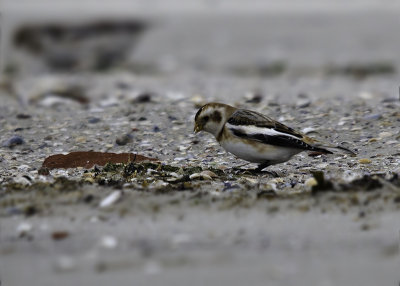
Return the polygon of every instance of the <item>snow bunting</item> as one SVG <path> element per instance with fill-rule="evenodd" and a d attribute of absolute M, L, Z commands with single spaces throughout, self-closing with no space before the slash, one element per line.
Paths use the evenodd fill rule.
<path fill-rule="evenodd" d="M 195 116 L 194 132 L 198 132 L 203 130 L 214 135 L 217 140 L 224 149 L 240 158 L 250 162 L 259 164 L 257 171 L 260 171 L 270 165 L 281 163 L 287 161 L 294 155 L 304 151 L 314 151 L 329 154 L 334 153 L 327 149 L 340 149 L 355 156 L 355 153 L 343 147 L 323 143 L 307 136 L 269 117 L 254 111 L 243 109 L 239 109 L 232 106 L 220 103 L 208 103 L 199 109 Z"/>

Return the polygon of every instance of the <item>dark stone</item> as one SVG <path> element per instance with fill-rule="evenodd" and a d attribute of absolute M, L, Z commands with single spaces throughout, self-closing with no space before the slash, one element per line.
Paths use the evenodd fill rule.
<path fill-rule="evenodd" d="M 254 93 L 250 98 L 245 101 L 248 103 L 252 103 L 256 104 L 260 103 L 263 99 L 263 95 L 259 93 Z"/>
<path fill-rule="evenodd" d="M 31 115 L 27 114 L 19 113 L 21 114 L 17 114 L 16 118 L 19 119 L 27 119 L 31 118 Z"/>
<path fill-rule="evenodd" d="M 93 124 L 97 123 L 101 121 L 101 119 L 96 117 L 92 117 L 88 118 L 88 123 Z"/>
<path fill-rule="evenodd" d="M 38 174 L 41 175 L 45 176 L 50 175 L 50 173 L 49 169 L 45 167 L 41 167 L 38 171 Z"/>
<path fill-rule="evenodd" d="M 2 145 L 3 147 L 7 147 L 12 148 L 17 145 L 21 145 L 25 143 L 24 139 L 21 136 L 15 135 L 9 139 L 3 142 Z"/>
<path fill-rule="evenodd" d="M 134 99 L 134 103 L 147 103 L 151 102 L 151 98 L 155 95 L 149 92 L 145 92 L 140 94 Z"/>
<path fill-rule="evenodd" d="M 128 134 L 127 135 L 123 135 L 117 138 L 116 140 L 116 144 L 122 146 L 128 144 L 130 142 L 132 142 L 132 135 Z"/>

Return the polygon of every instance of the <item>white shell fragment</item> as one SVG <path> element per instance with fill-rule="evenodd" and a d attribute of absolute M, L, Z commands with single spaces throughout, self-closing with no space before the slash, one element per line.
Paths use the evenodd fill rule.
<path fill-rule="evenodd" d="M 206 170 L 199 173 L 194 173 L 188 177 L 191 179 L 191 180 L 201 178 L 205 180 L 212 180 L 212 178 L 218 177 L 214 172 L 207 170 Z"/>
<path fill-rule="evenodd" d="M 31 224 L 26 222 L 22 222 L 17 226 L 16 230 L 18 234 L 18 236 L 24 236 L 30 234 L 33 228 Z"/>
<path fill-rule="evenodd" d="M 100 247 L 108 249 L 114 249 L 116 248 L 118 244 L 118 241 L 114 236 L 106 235 L 101 238 L 99 243 Z"/>
<path fill-rule="evenodd" d="M 100 202 L 99 207 L 102 208 L 106 208 L 112 205 L 118 201 L 121 197 L 122 196 L 122 192 L 120 191 L 114 191 Z"/>

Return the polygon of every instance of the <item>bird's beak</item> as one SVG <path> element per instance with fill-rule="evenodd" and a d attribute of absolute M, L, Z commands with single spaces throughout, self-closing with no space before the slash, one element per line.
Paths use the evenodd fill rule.
<path fill-rule="evenodd" d="M 194 133 L 197 133 L 201 131 L 202 129 L 200 125 L 196 123 L 195 122 L 194 129 Z"/>

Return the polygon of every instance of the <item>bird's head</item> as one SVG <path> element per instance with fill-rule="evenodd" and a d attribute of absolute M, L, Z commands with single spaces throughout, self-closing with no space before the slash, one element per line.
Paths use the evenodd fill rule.
<path fill-rule="evenodd" d="M 194 132 L 205 131 L 210 133 L 217 137 L 227 120 L 233 113 L 237 109 L 233 107 L 225 104 L 219 103 L 207 103 L 199 109 L 196 114 L 195 119 Z"/>

